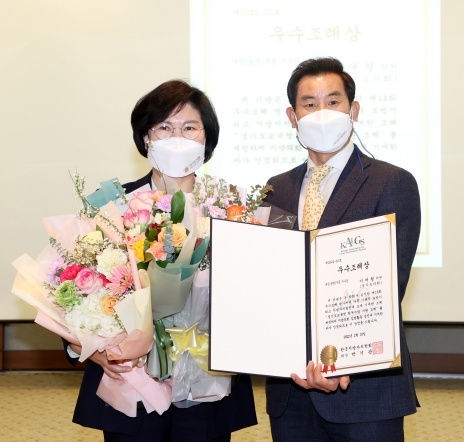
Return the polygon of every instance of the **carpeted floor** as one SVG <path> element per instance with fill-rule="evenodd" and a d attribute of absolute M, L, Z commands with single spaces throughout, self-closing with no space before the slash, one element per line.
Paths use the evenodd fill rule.
<path fill-rule="evenodd" d="M 100 432 L 81 427 L 72 423 L 71 418 L 75 401 L 82 376 L 81 372 L 6 372 L 0 374 L 0 441 L 17 442 L 35 441 L 33 442 L 94 442 L 103 440 Z M 464 440 L 464 379 L 446 378 L 421 378 L 416 379 L 418 395 L 422 406 L 416 414 L 405 419 L 406 442 L 421 442 L 426 441 L 439 442 Z M 234 433 L 232 442 L 262 442 L 271 441 L 267 416 L 265 412 L 264 383 L 262 378 L 253 378 L 256 406 L 258 414 L 259 425 Z"/>

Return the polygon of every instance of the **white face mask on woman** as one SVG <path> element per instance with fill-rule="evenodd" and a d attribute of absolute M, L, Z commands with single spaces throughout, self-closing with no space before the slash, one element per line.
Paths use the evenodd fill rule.
<path fill-rule="evenodd" d="M 196 171 L 204 163 L 205 145 L 192 140 L 187 139 L 183 137 L 172 137 L 168 139 L 158 140 L 152 140 L 147 142 L 147 155 L 151 166 L 163 174 L 172 177 L 184 177 Z"/>
<path fill-rule="evenodd" d="M 353 127 L 353 122 L 348 114 L 333 110 L 324 109 L 308 114 L 297 121 L 298 131 L 297 139 L 304 148 L 321 153 L 332 153 L 341 149 L 347 142 L 351 134 Z"/>

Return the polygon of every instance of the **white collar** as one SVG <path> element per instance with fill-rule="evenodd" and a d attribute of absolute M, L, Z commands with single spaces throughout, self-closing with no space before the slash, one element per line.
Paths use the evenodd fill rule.
<path fill-rule="evenodd" d="M 354 150 L 354 145 L 351 140 L 348 145 L 337 153 L 337 154 L 330 158 L 325 164 L 331 166 L 335 169 L 340 171 L 343 170 L 347 163 Z M 305 175 L 307 177 L 309 176 L 309 172 L 311 167 L 317 167 L 312 160 L 308 156 L 307 165 L 307 171 Z"/>

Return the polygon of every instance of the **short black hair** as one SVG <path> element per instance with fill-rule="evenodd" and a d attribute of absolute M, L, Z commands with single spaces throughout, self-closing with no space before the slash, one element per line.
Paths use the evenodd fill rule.
<path fill-rule="evenodd" d="M 355 97 L 356 86 L 354 80 L 349 74 L 345 72 L 342 64 L 338 59 L 331 57 L 322 57 L 320 58 L 314 58 L 303 61 L 293 71 L 287 86 L 287 95 L 291 105 L 295 110 L 297 92 L 300 81 L 305 77 L 331 73 L 338 74 L 341 78 L 343 82 L 345 91 L 351 105 Z"/>
<path fill-rule="evenodd" d="M 139 152 L 142 156 L 147 157 L 147 152 L 144 139 L 150 128 L 157 124 L 166 120 L 172 113 L 180 111 L 188 103 L 197 110 L 200 114 L 206 137 L 205 146 L 205 163 L 210 159 L 218 142 L 220 129 L 217 115 L 211 102 L 205 93 L 182 80 L 172 80 L 163 83 L 141 98 L 136 104 L 131 115 L 131 123 L 133 131 L 133 138 Z"/>

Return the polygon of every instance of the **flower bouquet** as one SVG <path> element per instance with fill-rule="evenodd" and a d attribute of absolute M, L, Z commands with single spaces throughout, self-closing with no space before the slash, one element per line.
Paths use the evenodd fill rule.
<path fill-rule="evenodd" d="M 122 217 L 125 229 L 126 242 L 134 254 L 138 267 L 146 270 L 150 281 L 155 344 L 148 358 L 148 372 L 152 377 L 163 380 L 171 375 L 172 361 L 168 354 L 172 344 L 171 337 L 165 330 L 165 323 L 171 324 L 169 317 L 182 310 L 190 291 L 195 273 L 206 252 L 208 245 L 208 237 L 197 242 L 197 231 L 195 219 L 191 205 L 186 203 L 185 195 L 180 190 L 171 195 L 159 190 L 139 189 L 131 193 L 127 208 Z"/>
<path fill-rule="evenodd" d="M 146 367 L 137 367 L 123 377 L 127 380 L 123 388 L 104 375 L 97 394 L 115 408 L 131 416 L 135 415 L 135 403 L 139 394 L 148 411 L 164 412 L 171 400 L 178 406 L 189 406 L 191 402 L 217 401 L 230 393 L 231 375 L 208 372 L 209 328 L 209 217 L 228 218 L 243 222 L 265 222 L 270 209 L 258 207 L 269 188 L 257 186 L 251 190 L 259 196 L 246 196 L 246 192 L 208 175 L 198 181 L 191 196 L 178 191 L 171 194 L 145 187 L 126 195 L 116 179 L 103 182 L 99 190 L 86 198 L 82 179 L 76 175 L 74 181 L 76 192 L 84 206 L 78 218 L 74 216 L 46 218 L 46 227 L 52 239 L 51 244 L 36 261 L 24 256 L 13 263 L 19 271 L 12 291 L 38 309 L 37 322 L 54 331 L 68 341 L 83 346 L 80 360 L 84 360 L 95 351 L 106 351 L 109 359 L 135 361 L 147 354 L 155 339 Z M 153 389 L 147 381 L 148 373 L 152 377 Z M 158 382 L 170 376 L 170 383 Z"/>
<path fill-rule="evenodd" d="M 235 220 L 241 221 L 258 222 L 256 209 L 269 189 L 258 186 L 251 190 L 258 191 L 259 197 L 253 198 L 247 197 L 244 191 L 215 178 L 205 176 L 195 184 L 194 193 L 186 195 L 179 191 L 172 194 L 147 188 L 138 189 L 128 196 L 129 202 L 123 216 L 127 244 L 133 251 L 139 268 L 147 269 L 150 281 L 154 326 L 155 344 L 148 358 L 148 373 L 158 379 L 171 378 L 172 390 L 172 401 L 179 406 L 189 406 L 190 402 L 218 401 L 230 393 L 231 376 L 208 371 L 209 327 L 209 273 L 208 269 L 209 216 L 222 218 L 231 217 L 230 210 L 236 208 Z M 266 216 L 261 214 L 264 224 Z M 246 201 L 246 205 L 242 205 L 241 201 Z"/>
<path fill-rule="evenodd" d="M 44 249 L 36 260 L 25 254 L 12 262 L 18 273 L 11 291 L 37 309 L 36 322 L 72 343 L 82 347 L 79 361 L 84 361 L 96 351 L 106 351 L 108 359 L 135 366 L 131 372 L 121 374 L 125 382 L 112 380 L 104 373 L 97 393 L 100 397 L 114 408 L 130 416 L 136 416 L 136 403 L 141 399 L 148 413 L 156 410 L 160 415 L 169 407 L 171 400 L 170 386 L 150 378 L 142 364 L 136 364 L 151 350 L 153 342 L 151 300 L 148 274 L 143 270 L 138 271 L 133 250 L 126 242 L 123 220 L 117 207 L 112 201 L 99 208 L 87 203 L 78 216 L 72 215 L 45 218 L 44 222 L 50 238 L 50 245 Z M 78 195 L 82 195 L 82 180 L 76 175 L 75 185 Z"/>
<path fill-rule="evenodd" d="M 155 344 L 148 358 L 148 372 L 154 377 L 160 379 L 171 378 L 172 392 L 172 402 L 178 407 L 187 407 L 199 402 L 219 401 L 231 392 L 231 374 L 208 371 L 209 333 L 209 255 L 210 217 L 245 222 L 267 224 L 272 208 L 261 205 L 267 192 L 271 190 L 270 186 L 253 186 L 249 195 L 242 189 L 227 184 L 225 180 L 206 175 L 196 181 L 192 194 L 175 193 L 171 195 L 164 192 L 141 189 L 131 193 L 127 211 L 123 214 L 127 242 L 134 252 L 139 268 L 147 269 L 151 284 Z M 278 218 L 288 218 L 288 214 L 278 212 Z"/>
<path fill-rule="evenodd" d="M 126 229 L 126 239 L 130 247 L 134 251 L 139 267 L 147 270 L 151 282 L 153 317 L 155 321 L 178 312 L 183 308 L 191 286 L 195 272 L 207 249 L 209 238 L 203 238 L 199 242 L 195 217 L 191 204 L 187 203 L 183 191 L 177 191 L 173 195 L 159 190 L 155 191 L 149 190 L 139 192 L 135 191 L 129 202 L 129 207 L 123 215 L 124 224 Z"/>
<path fill-rule="evenodd" d="M 197 402 L 218 401 L 231 392 L 231 374 L 208 371 L 209 333 L 209 258 L 208 249 L 194 277 L 188 297 L 182 310 L 163 321 L 174 345 L 169 349 L 169 358 L 173 361 L 172 378 L 172 400 L 174 404 L 185 407 Z M 260 186 L 252 187 L 252 194 L 247 196 L 244 190 L 227 184 L 225 180 L 206 175 L 197 181 L 189 198 L 197 223 L 197 244 L 203 237 L 208 240 L 204 245 L 209 245 L 209 236 L 210 217 L 223 219 L 227 218 L 243 222 L 261 222 L 265 224 L 270 209 L 261 207 L 257 210 L 269 188 Z"/>

